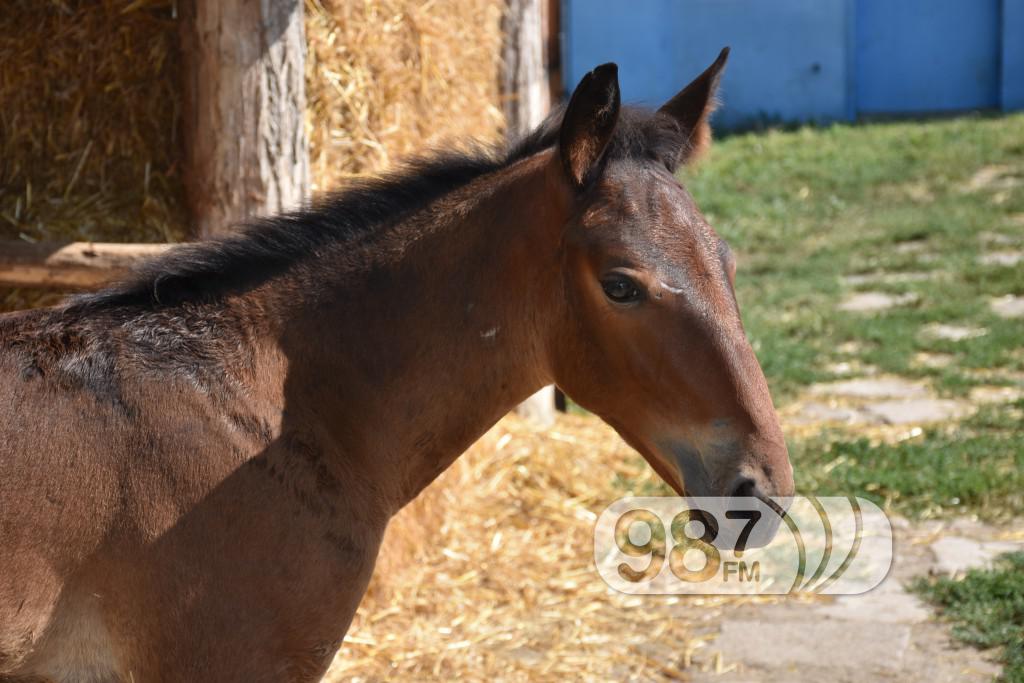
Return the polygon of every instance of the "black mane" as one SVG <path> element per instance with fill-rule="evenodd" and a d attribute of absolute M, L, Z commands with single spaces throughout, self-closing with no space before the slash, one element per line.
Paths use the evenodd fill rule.
<path fill-rule="evenodd" d="M 327 195 L 301 210 L 247 222 L 233 235 L 182 245 L 142 265 L 131 279 L 98 292 L 72 297 L 70 307 L 83 310 L 123 306 L 158 308 L 189 302 L 206 302 L 254 286 L 284 272 L 325 247 L 372 233 L 378 226 L 394 224 L 450 192 L 482 176 L 499 170 L 555 145 L 564 110 L 558 108 L 538 128 L 505 151 L 479 149 L 473 152 L 429 155 L 408 163 L 401 170 L 378 178 L 357 181 L 341 191 Z M 682 138 L 672 122 L 641 109 L 624 108 L 607 157 L 655 160 L 670 166 L 669 156 L 678 155 Z"/>

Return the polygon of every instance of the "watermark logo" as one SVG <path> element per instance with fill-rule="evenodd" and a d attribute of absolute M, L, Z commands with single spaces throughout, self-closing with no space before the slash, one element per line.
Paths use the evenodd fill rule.
<path fill-rule="evenodd" d="M 600 576 L 614 589 L 629 594 L 729 594 L 764 595 L 806 592 L 829 594 L 859 594 L 874 588 L 885 578 L 892 564 L 892 526 L 883 511 L 870 501 L 855 497 L 802 497 L 767 499 L 737 497 L 721 498 L 631 497 L 617 500 L 602 512 L 595 528 L 595 562 Z"/>

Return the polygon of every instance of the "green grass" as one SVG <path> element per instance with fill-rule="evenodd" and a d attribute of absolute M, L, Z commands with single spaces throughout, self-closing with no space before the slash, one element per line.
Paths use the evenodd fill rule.
<path fill-rule="evenodd" d="M 791 396 L 808 383 L 829 378 L 823 369 L 830 361 L 845 359 L 838 349 L 845 341 L 858 344 L 860 359 L 887 371 L 911 376 L 936 375 L 943 386 L 956 393 L 969 387 L 956 370 L 942 371 L 915 368 L 911 363 L 915 351 L 953 352 L 958 368 L 996 367 L 1024 371 L 1024 355 L 1019 354 L 1022 322 L 1003 320 L 988 311 L 989 296 L 1024 293 L 1024 267 L 978 266 L 982 232 L 1001 232 L 1024 249 L 1024 224 L 1016 222 L 1024 211 L 1024 116 L 809 128 L 788 132 L 737 135 L 719 142 L 711 159 L 684 179 L 703 212 L 739 254 L 738 292 L 746 324 L 774 391 L 782 398 Z M 877 271 L 939 273 L 934 279 L 893 285 L 873 285 L 858 288 L 915 294 L 919 303 L 870 317 L 835 311 L 846 290 L 839 276 Z M 981 326 L 990 330 L 985 337 L 955 343 L 920 339 L 920 326 L 935 321 Z M 980 167 L 1008 165 L 1019 181 L 1013 188 L 964 189 Z"/>
<path fill-rule="evenodd" d="M 813 439 L 791 443 L 791 455 L 794 460 L 798 491 L 813 492 L 818 495 L 861 495 L 888 509 L 913 517 L 935 517 L 971 512 L 993 521 L 1007 521 L 1024 513 L 1024 439 L 1021 434 L 1020 416 L 1009 410 L 990 407 L 952 429 L 928 428 L 921 437 L 894 444 L 873 444 L 866 439 L 851 439 L 827 433 Z"/>
<path fill-rule="evenodd" d="M 1002 648 L 1003 673 L 1000 679 L 1009 683 L 1024 683 L 1024 551 L 1002 556 L 990 570 L 972 570 L 961 580 L 941 579 L 935 580 L 919 579 L 910 587 L 924 598 L 939 607 L 947 618 L 953 622 L 953 635 L 978 648 Z"/>
<path fill-rule="evenodd" d="M 1024 250 L 1024 114 L 1000 117 L 969 117 L 932 121 L 848 125 L 733 135 L 717 142 L 710 158 L 683 178 L 711 225 L 730 242 L 738 256 L 737 292 L 748 331 L 778 404 L 789 402 L 811 383 L 832 380 L 829 364 L 852 360 L 910 378 L 928 378 L 942 395 L 963 397 L 978 384 L 1013 384 L 1024 376 L 1024 321 L 999 318 L 989 309 L 990 298 L 1007 294 L 1024 295 L 1024 266 L 980 265 L 977 258 L 987 250 Z M 1024 405 L 988 407 L 960 425 L 942 425 L 894 447 L 831 431 L 791 445 L 800 491 L 866 495 L 904 514 L 929 516 L 975 512 L 995 518 L 1024 514 Z M 873 314 L 847 313 L 836 309 L 843 297 L 857 290 L 915 294 L 916 303 Z M 935 322 L 985 328 L 987 335 L 957 342 L 925 339 L 920 328 Z M 844 282 L 843 275 L 878 272 L 930 274 L 929 279 L 859 285 Z M 950 366 L 930 369 L 913 363 L 918 352 L 950 354 Z M 970 187 L 980 169 L 1001 167 L 1003 181 Z M 985 233 L 998 233 L 1007 244 L 986 244 Z"/>

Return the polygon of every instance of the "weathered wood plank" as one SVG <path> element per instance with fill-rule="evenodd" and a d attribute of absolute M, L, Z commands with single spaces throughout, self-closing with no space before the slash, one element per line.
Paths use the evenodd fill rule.
<path fill-rule="evenodd" d="M 31 243 L 20 241 L 0 242 L 0 285 L 20 287 L 45 287 L 79 289 L 92 289 L 127 275 L 133 267 L 146 259 L 161 254 L 173 245 L 168 244 L 76 243 Z"/>

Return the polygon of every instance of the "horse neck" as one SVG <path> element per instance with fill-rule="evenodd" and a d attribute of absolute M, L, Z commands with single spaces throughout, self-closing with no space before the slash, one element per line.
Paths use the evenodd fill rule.
<path fill-rule="evenodd" d="M 346 274 L 334 286 L 335 296 L 289 321 L 281 343 L 289 367 L 285 388 L 285 413 L 313 415 L 339 446 L 340 464 L 348 475 L 357 474 L 388 498 L 394 511 L 410 500 L 510 409 L 550 380 L 548 356 L 561 291 L 558 226 L 564 222 L 564 209 L 553 202 L 550 154 L 542 154 L 474 182 L 446 196 L 368 250 L 355 278 Z M 325 271 L 346 273 L 345 262 Z M 350 263 L 351 252 L 335 257 Z"/>

